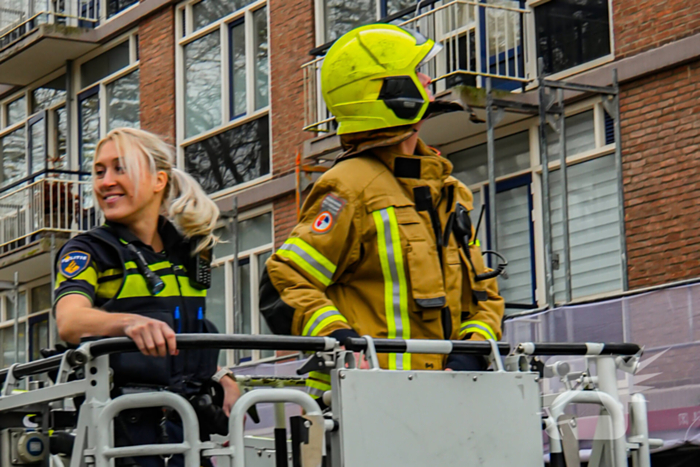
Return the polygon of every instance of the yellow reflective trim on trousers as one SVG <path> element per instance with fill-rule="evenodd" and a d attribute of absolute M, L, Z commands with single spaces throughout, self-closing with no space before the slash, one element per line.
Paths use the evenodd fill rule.
<path fill-rule="evenodd" d="M 333 322 L 340 321 L 347 323 L 345 317 L 334 307 L 328 306 L 320 309 L 314 312 L 307 322 L 302 332 L 302 336 L 316 336 L 327 326 Z"/>
<path fill-rule="evenodd" d="M 474 320 L 462 322 L 460 333 L 460 338 L 467 334 L 471 332 L 476 332 L 483 336 L 487 339 L 497 340 L 496 334 L 490 326 L 486 323 L 482 321 Z"/>
<path fill-rule="evenodd" d="M 410 338 L 410 324 L 408 313 L 407 285 L 397 219 L 393 206 L 372 213 L 377 231 L 378 248 L 385 287 L 385 309 L 387 324 L 387 337 L 391 339 L 400 338 L 406 339 Z M 396 354 L 391 353 L 389 357 L 389 369 L 411 370 L 410 353 Z"/>
<path fill-rule="evenodd" d="M 295 245 L 303 250 L 324 267 L 332 274 L 336 272 L 336 266 L 329 260 L 309 244 L 300 238 L 296 237 L 293 237 L 286 240 L 285 244 Z"/>
<path fill-rule="evenodd" d="M 276 252 L 279 256 L 288 258 L 290 259 L 305 271 L 320 282 L 323 286 L 329 286 L 332 281 L 327 277 L 312 266 L 302 257 L 294 251 L 284 250 L 281 249 Z"/>
<path fill-rule="evenodd" d="M 321 381 L 330 384 L 331 379 L 330 374 L 318 371 L 310 371 L 309 374 L 308 378 L 316 379 Z"/>

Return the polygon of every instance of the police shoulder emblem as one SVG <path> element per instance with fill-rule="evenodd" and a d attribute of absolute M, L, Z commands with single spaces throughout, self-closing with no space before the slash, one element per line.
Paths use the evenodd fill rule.
<path fill-rule="evenodd" d="M 328 211 L 324 211 L 319 213 L 312 225 L 312 231 L 319 234 L 327 233 L 333 225 L 334 220 L 332 214 Z"/>
<path fill-rule="evenodd" d="M 74 251 L 64 255 L 60 261 L 59 268 L 61 273 L 68 278 L 72 278 L 76 276 L 86 269 L 90 263 L 90 254 L 80 251 Z"/>

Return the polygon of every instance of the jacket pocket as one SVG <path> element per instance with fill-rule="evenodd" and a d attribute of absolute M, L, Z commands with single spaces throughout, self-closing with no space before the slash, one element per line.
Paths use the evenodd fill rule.
<path fill-rule="evenodd" d="M 168 355 L 164 357 L 155 357 L 147 356 L 139 352 L 115 354 L 110 356 L 110 365 L 114 374 L 114 383 L 116 387 L 134 385 L 141 385 L 170 386 L 171 382 L 174 360 L 172 356 Z M 141 314 L 144 316 L 166 322 L 172 329 L 174 321 L 171 313 L 164 311 L 156 311 Z"/>
<path fill-rule="evenodd" d="M 424 239 L 414 239 L 409 242 L 407 254 L 409 274 L 410 278 L 412 295 L 417 305 L 422 308 L 435 309 L 438 313 L 440 309 L 446 306 L 446 295 L 443 282 L 442 271 L 439 260 L 436 246 L 432 243 Z"/>

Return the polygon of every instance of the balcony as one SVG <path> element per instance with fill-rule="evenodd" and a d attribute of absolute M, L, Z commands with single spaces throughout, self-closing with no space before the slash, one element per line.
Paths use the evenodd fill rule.
<path fill-rule="evenodd" d="M 443 45 L 443 50 L 419 70 L 433 77 L 434 93 L 441 96 L 457 86 L 485 87 L 487 77 L 492 79 L 493 88 L 507 91 L 522 89 L 536 77 L 534 44 L 528 44 L 525 38 L 534 37 L 528 29 L 533 24 L 531 10 L 508 6 L 514 2 L 506 2 L 502 5 L 461 0 L 455 0 L 401 22 L 400 26 L 415 30 Z M 304 84 L 305 106 L 305 123 L 303 130 L 322 133 L 333 132 L 333 119 L 325 105 L 320 91 L 320 71 L 323 61 L 322 56 L 302 65 Z"/>
<path fill-rule="evenodd" d="M 38 241 L 48 233 L 63 234 L 58 237 L 65 237 L 88 230 L 103 223 L 102 213 L 94 206 L 92 195 L 92 182 L 84 180 L 84 175 L 62 171 L 58 173 L 46 173 L 33 176 L 36 181 L 31 182 L 27 181 L 12 189 L 0 194 L 0 257 L 24 248 Z"/>
<path fill-rule="evenodd" d="M 64 65 L 66 60 L 77 58 L 97 46 L 89 33 L 100 22 L 100 0 L 0 0 L 0 78 L 0 84 L 18 85 L 23 86 Z"/>

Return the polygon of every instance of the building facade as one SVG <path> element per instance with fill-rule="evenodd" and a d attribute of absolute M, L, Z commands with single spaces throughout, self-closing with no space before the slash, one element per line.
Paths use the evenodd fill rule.
<path fill-rule="evenodd" d="M 7 282 L 0 299 L 0 367 L 38 357 L 38 350 L 57 342 L 50 312 L 51 264 L 64 239 L 101 221 L 90 198 L 89 173 L 96 142 L 113 127 L 137 126 L 163 136 L 176 150 L 178 165 L 194 176 L 226 214 L 220 232 L 226 242 L 217 246 L 208 314 L 222 332 L 268 333 L 258 311 L 258 280 L 266 258 L 282 243 L 296 222 L 298 203 L 318 167 L 326 166 L 341 149 L 319 92 L 318 70 L 331 41 L 355 26 L 380 21 L 414 27 L 444 45 L 444 51 L 423 70 L 435 76 L 434 93 L 469 104 L 473 112 L 433 118 L 424 124 L 420 135 L 454 163 L 454 174 L 474 191 L 473 223 L 485 212 L 478 232 L 483 244 L 497 247 L 509 260 L 508 276 L 499 280 L 511 316 L 550 307 L 607 300 L 648 287 L 696 279 L 700 274 L 699 226 L 700 186 L 700 12 L 691 0 L 667 3 L 617 0 L 432 1 L 390 0 L 207 0 L 167 1 L 66 0 L 59 8 L 54 3 L 0 0 L 0 263 L 0 280 Z M 642 332 L 625 334 L 624 318 L 614 316 L 599 337 L 572 332 L 554 335 L 561 339 L 621 340 L 632 336 L 655 348 L 672 348 L 700 308 L 639 311 Z M 539 118 L 541 78 L 614 89 L 613 68 L 619 79 L 619 118 L 610 104 L 612 93 L 563 91 L 566 184 L 562 179 L 560 124 L 552 114 L 542 132 Z M 657 377 L 658 386 L 700 384 L 700 378 L 690 372 Z M 488 128 L 493 129 L 493 174 L 489 177 Z M 245 360 L 272 357 L 257 351 L 240 356 Z M 549 165 L 544 175 L 541 139 L 547 149 Z M 222 354 L 222 364 L 235 364 L 233 352 Z M 682 342 L 689 348 L 697 344 L 694 335 Z M 232 222 L 237 222 L 238 238 L 232 241 Z M 551 104 L 556 104 L 556 90 L 548 88 Z M 239 299 L 241 319 L 231 311 Z M 615 137 L 615 120 L 620 122 L 619 142 Z M 488 80 L 494 92 L 485 93 Z"/>

